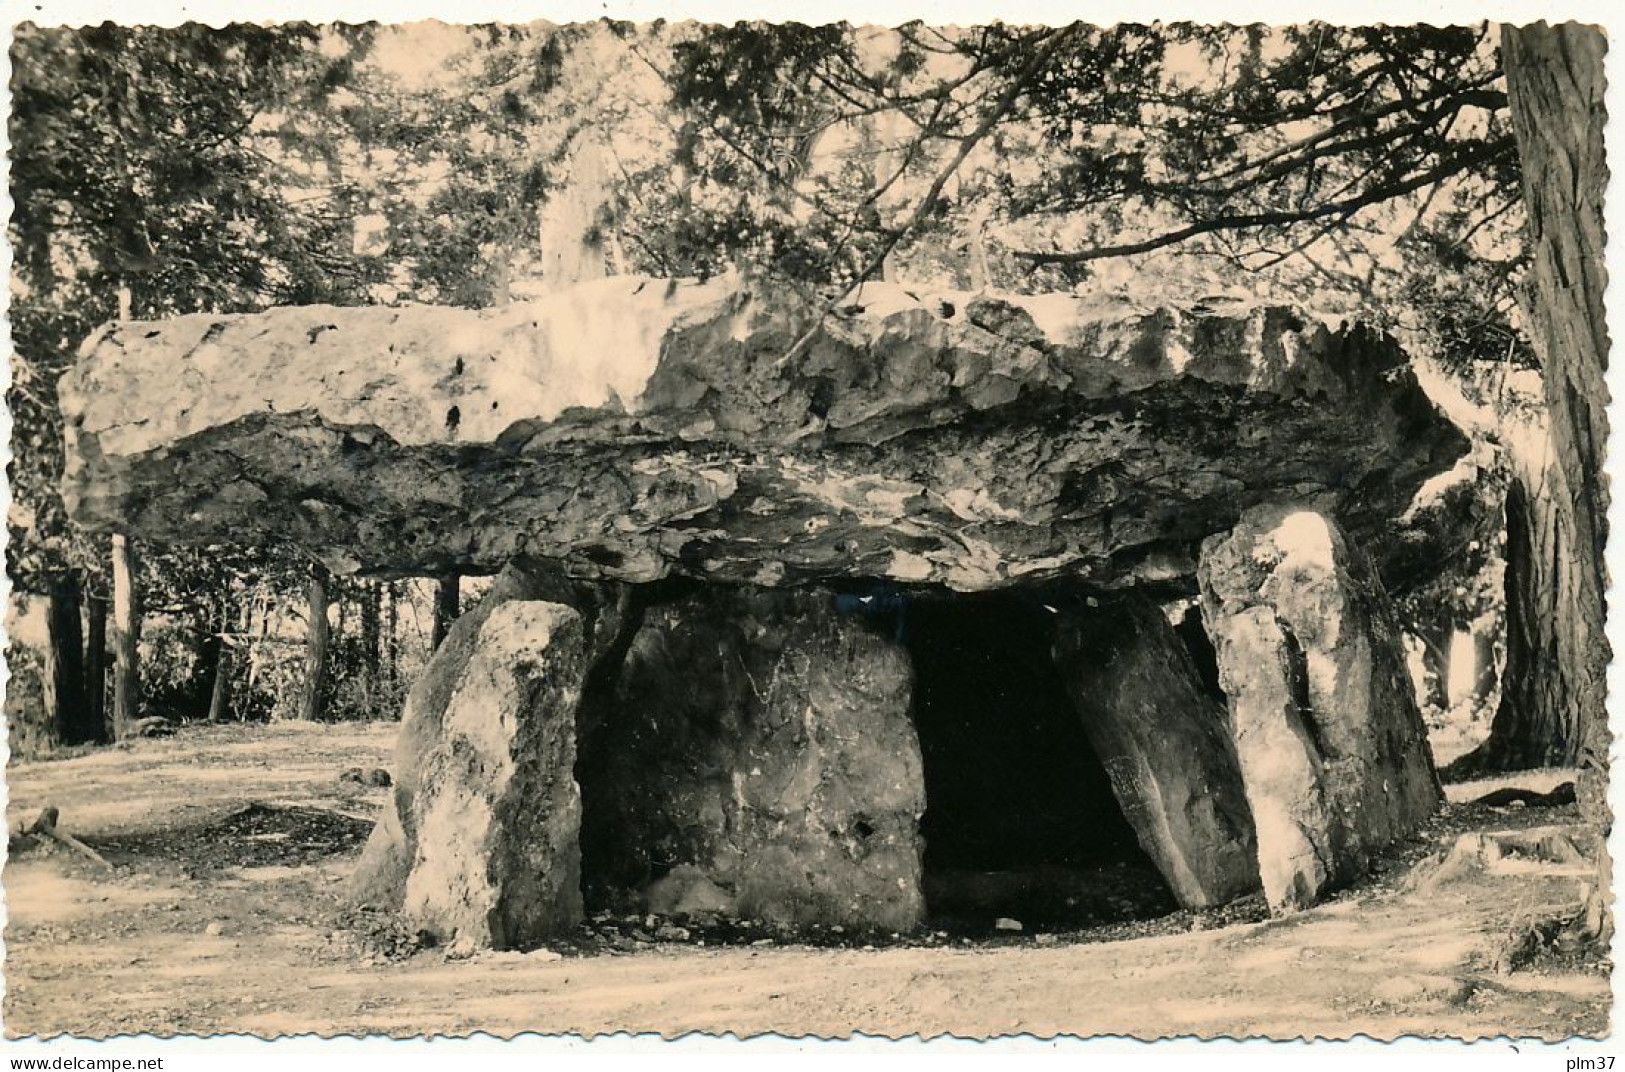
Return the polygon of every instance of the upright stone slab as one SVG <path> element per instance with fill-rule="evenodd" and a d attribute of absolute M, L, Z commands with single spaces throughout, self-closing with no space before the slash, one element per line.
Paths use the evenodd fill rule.
<path fill-rule="evenodd" d="M 404 912 L 410 920 L 450 942 L 468 948 L 523 948 L 579 922 L 582 917 L 579 834 L 581 807 L 575 776 L 575 719 L 585 672 L 585 637 L 581 618 L 573 609 L 555 603 L 518 601 L 495 608 L 480 629 L 475 648 L 444 710 L 439 741 L 426 755 L 414 801 L 416 850 L 405 890 Z"/>
<path fill-rule="evenodd" d="M 407 876 L 416 853 L 416 798 L 429 754 L 441 745 L 445 708 L 477 649 L 482 628 L 495 610 L 513 601 L 543 601 L 567 604 L 582 614 L 589 638 L 587 658 L 590 667 L 610 648 L 630 617 L 627 588 L 571 581 L 552 568 L 533 562 L 514 562 L 505 567 L 478 604 L 457 618 L 407 695 L 393 758 L 393 785 L 390 804 L 374 828 L 351 881 L 351 898 L 357 903 L 395 910 L 402 908 Z"/>
<path fill-rule="evenodd" d="M 476 649 L 479 634 L 491 614 L 509 601 L 541 598 L 539 580 L 530 572 L 511 564 L 499 575 L 479 603 L 454 621 L 440 647 L 433 654 L 405 699 L 392 764 L 393 768 L 391 802 L 372 831 L 351 881 L 351 896 L 358 903 L 397 910 L 403 905 L 406 879 L 416 852 L 415 801 L 427 755 L 439 744 L 445 708 Z"/>
<path fill-rule="evenodd" d="M 704 907 L 721 914 L 795 924 L 821 923 L 898 931 L 922 920 L 920 817 L 926 805 L 919 745 L 909 714 L 913 678 L 905 652 L 854 618 L 837 616 L 829 593 L 711 586 L 688 598 L 650 610 L 628 651 L 604 726 L 601 769 L 584 763 L 583 781 L 588 792 L 588 869 L 625 899 L 649 904 L 695 900 L 691 887 L 705 889 Z"/>
<path fill-rule="evenodd" d="M 1322 757 L 1295 689 L 1300 677 L 1289 656 L 1286 636 L 1269 607 L 1254 607 L 1239 611 L 1214 628 L 1214 643 L 1219 654 L 1221 681 L 1231 698 L 1231 731 L 1255 828 L 1261 882 L 1271 908 L 1281 913 L 1308 906 L 1337 875 L 1336 861 L 1342 858 L 1342 830 L 1333 805 L 1326 797 Z"/>
<path fill-rule="evenodd" d="M 1231 726 L 1257 831 L 1261 878 L 1272 909 L 1286 912 L 1309 904 L 1329 885 L 1348 880 L 1366 868 L 1372 854 L 1416 829 L 1441 798 L 1425 731 L 1406 672 L 1398 631 L 1387 598 L 1362 555 L 1350 548 L 1334 524 L 1312 509 L 1276 505 L 1249 510 L 1231 533 L 1205 541 L 1199 567 L 1204 616 L 1217 653 L 1222 684 L 1230 700 Z"/>
<path fill-rule="evenodd" d="M 1089 740 L 1104 765 L 1124 814 L 1181 905 L 1194 908 L 1226 903 L 1256 891 L 1260 885 L 1253 824 L 1223 709 L 1205 690 L 1188 651 L 1159 607 L 1143 597 L 1131 596 L 1118 606 L 1098 613 L 1068 612 L 1058 624 L 1054 656 Z"/>

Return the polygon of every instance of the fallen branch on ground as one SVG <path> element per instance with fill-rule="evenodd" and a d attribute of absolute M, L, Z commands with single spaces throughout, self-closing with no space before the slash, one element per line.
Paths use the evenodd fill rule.
<path fill-rule="evenodd" d="M 95 851 L 81 841 L 57 828 L 60 812 L 55 805 L 47 805 L 32 824 L 21 831 L 23 836 L 42 836 L 56 841 L 82 854 L 107 870 L 114 870 L 113 865 Z"/>
<path fill-rule="evenodd" d="M 1473 804 L 1497 807 L 1504 807 L 1517 803 L 1532 807 L 1558 807 L 1577 803 L 1576 786 L 1574 782 L 1564 782 L 1546 794 L 1527 789 L 1514 787 L 1498 789 L 1485 794 L 1472 801 Z"/>
<path fill-rule="evenodd" d="M 130 723 L 126 729 L 125 738 L 159 736 L 166 736 L 174 732 L 174 727 L 167 717 L 157 715 L 140 718 Z"/>

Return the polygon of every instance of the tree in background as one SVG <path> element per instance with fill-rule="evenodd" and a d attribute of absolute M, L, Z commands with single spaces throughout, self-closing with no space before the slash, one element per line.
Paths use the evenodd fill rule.
<path fill-rule="evenodd" d="M 1508 691 L 1491 738 L 1488 761 L 1496 765 L 1525 765 L 1582 758 L 1606 769 L 1609 738 L 1606 717 L 1605 553 L 1608 492 L 1602 457 L 1607 438 L 1607 330 L 1603 307 L 1606 278 L 1602 205 L 1608 177 L 1604 149 L 1603 57 L 1607 44 L 1600 31 L 1570 24 L 1554 28 L 1543 25 L 1505 30 L 1503 45 L 1514 122 L 1524 162 L 1523 183 L 1533 264 L 1527 282 L 1527 320 L 1544 376 L 1551 454 L 1538 479 L 1509 509 L 1509 566 L 1516 564 L 1527 584 L 1509 593 Z"/>
<path fill-rule="evenodd" d="M 51 720 L 65 744 L 103 738 L 100 635 L 110 584 L 108 543 L 86 539 L 67 525 L 58 490 L 63 452 L 55 382 L 94 327 L 118 316 L 159 317 L 199 311 L 246 311 L 289 302 L 356 299 L 367 270 L 338 271 L 354 257 L 336 243 L 347 223 L 322 205 L 304 201 L 286 175 L 292 164 L 321 144 L 310 122 L 341 87 L 366 31 L 303 25 L 157 28 L 105 26 L 76 29 L 18 28 L 12 51 L 11 175 L 14 203 L 13 384 L 8 397 L 14 420 L 8 572 L 16 588 L 49 596 Z M 78 621 L 88 598 L 91 645 L 86 653 Z M 135 622 L 120 625 L 133 637 Z"/>

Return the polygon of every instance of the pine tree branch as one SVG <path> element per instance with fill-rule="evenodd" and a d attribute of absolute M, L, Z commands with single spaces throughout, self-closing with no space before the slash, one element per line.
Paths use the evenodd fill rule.
<path fill-rule="evenodd" d="M 1271 226 L 1284 226 L 1341 215 L 1348 216 L 1362 209 L 1442 181 L 1477 165 L 1511 155 L 1516 150 L 1513 138 L 1506 136 L 1445 161 L 1430 169 L 1407 179 L 1375 187 L 1357 196 L 1304 209 L 1221 215 L 1139 242 L 1102 246 L 1076 251 L 1013 250 L 1011 255 L 1036 264 L 1078 264 L 1105 259 L 1138 255 L 1169 247 L 1206 234 Z"/>
<path fill-rule="evenodd" d="M 1480 104 L 1487 107 L 1505 106 L 1505 94 L 1480 94 L 1481 89 L 1500 76 L 1498 71 L 1463 86 L 1451 86 L 1419 102 L 1397 99 L 1386 104 L 1354 114 L 1300 139 L 1283 145 L 1255 159 L 1244 161 L 1227 169 L 1197 178 L 1192 185 L 1203 186 L 1258 170 L 1354 130 L 1368 127 L 1376 121 L 1398 113 L 1419 110 L 1421 105 L 1439 102 L 1448 104 L 1455 109 L 1471 104 Z"/>
<path fill-rule="evenodd" d="M 1329 128 L 1315 137 L 1307 138 L 1241 167 L 1180 186 L 1206 196 L 1225 197 L 1269 183 L 1317 161 L 1399 142 L 1431 130 L 1443 119 L 1453 119 L 1464 108 L 1471 105 L 1494 107 L 1498 96 L 1502 107 L 1505 102 L 1504 95 L 1452 94 L 1440 96 L 1440 107 L 1422 113 L 1413 121 L 1391 129 L 1339 140 L 1330 140 L 1334 128 Z M 1382 109 L 1347 124 L 1338 124 L 1339 128 L 1346 130 L 1401 109 Z M 1225 177 L 1234 177 L 1237 181 L 1221 186 L 1208 185 Z M 1286 155 L 1289 148 L 1295 155 Z"/>
<path fill-rule="evenodd" d="M 878 270 L 903 239 L 914 231 L 930 212 L 942 190 L 973 150 L 1011 110 L 1032 79 L 1053 57 L 1063 43 L 1075 34 L 1081 24 L 1073 23 L 1052 33 L 1042 47 L 1038 48 L 975 129 L 961 139 L 958 150 L 937 175 L 915 209 L 901 226 L 892 229 L 886 239 L 857 277 L 859 285 Z M 824 304 L 811 326 L 792 345 L 778 361 L 778 365 L 783 366 L 796 358 L 817 335 L 825 320 L 844 299 L 846 291 Z"/>

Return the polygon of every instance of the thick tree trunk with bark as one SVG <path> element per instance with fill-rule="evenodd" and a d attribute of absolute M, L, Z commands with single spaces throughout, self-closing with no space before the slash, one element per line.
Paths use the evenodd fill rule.
<path fill-rule="evenodd" d="M 52 729 L 52 736 L 63 744 L 77 744 L 97 739 L 100 729 L 92 725 L 84 697 L 82 656 L 83 646 L 80 613 L 80 586 L 75 578 L 69 575 L 54 580 L 47 595 L 47 626 L 48 640 L 41 682 L 45 698 L 46 715 Z"/>
<path fill-rule="evenodd" d="M 329 599 L 326 570 L 319 565 L 313 566 L 308 588 L 306 666 L 304 686 L 298 716 L 304 720 L 317 720 L 324 712 L 326 695 L 325 681 L 330 645 L 330 629 L 328 619 Z"/>
<path fill-rule="evenodd" d="M 1543 500 L 1553 493 L 1550 485 L 1532 490 L 1516 480 L 1509 489 L 1506 511 L 1506 610 L 1507 652 L 1503 690 L 1489 737 L 1469 767 L 1473 770 L 1507 770 L 1575 763 L 1581 746 L 1581 709 L 1573 671 L 1579 651 L 1575 624 L 1560 619 L 1561 607 L 1573 601 L 1577 562 L 1556 508 Z"/>
<path fill-rule="evenodd" d="M 1610 653 L 1604 631 L 1606 586 L 1603 557 L 1608 493 L 1603 469 L 1608 394 L 1604 380 L 1608 340 L 1604 317 L 1605 239 L 1602 211 L 1607 172 L 1603 144 L 1605 39 L 1600 31 L 1574 24 L 1502 28 L 1502 45 L 1512 116 L 1521 154 L 1532 263 L 1527 282 L 1527 322 L 1544 374 L 1550 441 L 1546 463 L 1533 466 L 1508 497 L 1507 655 L 1501 703 L 1478 765 L 1500 769 L 1559 763 L 1606 764 L 1608 739 L 1605 703 L 1605 675 Z"/>
<path fill-rule="evenodd" d="M 134 587 L 135 563 L 135 549 L 123 535 L 115 534 L 112 538 L 114 682 L 113 733 L 115 738 L 122 739 L 132 732 L 139 716 L 140 686 L 138 651 L 140 620 L 139 596 Z"/>
<path fill-rule="evenodd" d="M 1544 374 L 1551 453 L 1542 484 L 1523 499 L 1521 525 L 1509 525 L 1508 655 L 1502 698 L 1487 749 L 1525 762 L 1544 751 L 1546 761 L 1578 762 L 1581 814 L 1606 832 L 1611 822 L 1607 798 L 1609 734 L 1606 705 L 1607 664 L 1605 547 L 1608 494 L 1605 472 L 1608 338 L 1603 302 L 1606 280 L 1603 201 L 1609 175 L 1604 152 L 1606 39 L 1600 30 L 1571 23 L 1551 28 L 1543 23 L 1523 28 L 1503 27 L 1502 46 L 1514 127 L 1521 153 L 1532 262 L 1527 281 L 1527 322 Z M 1595 880 L 1573 932 L 1606 948 L 1611 938 L 1611 859 L 1601 839 Z M 1510 551 L 1522 538 L 1521 563 Z"/>

